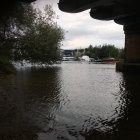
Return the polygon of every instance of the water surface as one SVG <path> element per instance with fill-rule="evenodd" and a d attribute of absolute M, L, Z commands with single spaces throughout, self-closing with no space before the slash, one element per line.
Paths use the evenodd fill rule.
<path fill-rule="evenodd" d="M 0 75 L 0 113 L 1 111 L 0 120 L 0 139 L 13 140 L 85 140 L 118 140 L 139 139 L 140 135 L 139 132 L 140 120 L 139 109 L 140 105 L 139 101 L 140 97 L 140 78 L 139 74 L 133 73 L 124 73 L 116 72 L 114 65 L 90 64 L 86 63 L 63 63 L 59 65 L 46 68 L 32 68 L 20 69 L 16 74 L 10 75 Z"/>

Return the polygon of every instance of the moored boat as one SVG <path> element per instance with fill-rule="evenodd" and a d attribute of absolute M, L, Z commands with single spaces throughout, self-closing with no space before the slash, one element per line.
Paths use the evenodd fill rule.
<path fill-rule="evenodd" d="M 97 60 L 94 62 L 105 64 L 114 64 L 118 62 L 119 62 L 119 60 L 114 58 L 104 58 L 102 59 Z"/>

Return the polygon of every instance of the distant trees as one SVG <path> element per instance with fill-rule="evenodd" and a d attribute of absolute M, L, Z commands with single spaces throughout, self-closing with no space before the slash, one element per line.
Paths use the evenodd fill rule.
<path fill-rule="evenodd" d="M 0 63 L 5 61 L 7 65 L 9 61 L 10 66 L 11 61 L 18 61 L 27 60 L 32 63 L 37 63 L 41 64 L 43 63 L 48 64 L 52 64 L 60 60 L 60 48 L 61 42 L 64 38 L 64 32 L 62 28 L 58 26 L 55 20 L 57 17 L 51 6 L 47 5 L 46 6 L 43 12 L 35 9 L 29 4 L 16 1 L 15 8 L 9 13 L 5 15 L 0 17 Z M 0 64 L 0 69 L 2 69 L 1 66 Z"/>
<path fill-rule="evenodd" d="M 113 45 L 107 44 L 103 44 L 105 45 L 94 46 L 94 47 L 91 45 L 88 46 L 90 47 L 83 49 L 75 50 L 75 52 L 79 52 L 74 55 L 77 57 L 81 57 L 79 56 L 85 55 L 89 56 L 91 58 L 100 59 L 104 58 L 111 57 L 122 59 L 123 59 L 124 55 L 124 49 L 120 49 L 116 47 Z"/>
<path fill-rule="evenodd" d="M 107 44 L 105 44 L 101 46 L 95 46 L 94 49 L 91 45 L 87 48 L 86 52 L 87 50 L 87 53 L 84 53 L 88 55 L 88 53 L 90 57 L 97 58 L 102 58 L 111 57 L 115 57 L 115 58 L 119 57 L 119 53 L 120 53 L 118 48 L 117 48 L 113 45 Z"/>

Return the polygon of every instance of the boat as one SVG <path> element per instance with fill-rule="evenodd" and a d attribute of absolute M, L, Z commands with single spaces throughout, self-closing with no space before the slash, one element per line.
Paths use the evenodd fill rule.
<path fill-rule="evenodd" d="M 63 57 L 62 61 L 75 61 L 75 57 Z"/>
<path fill-rule="evenodd" d="M 96 63 L 107 64 L 114 64 L 118 62 L 119 62 L 119 60 L 114 58 L 105 58 L 101 59 L 95 60 Z"/>

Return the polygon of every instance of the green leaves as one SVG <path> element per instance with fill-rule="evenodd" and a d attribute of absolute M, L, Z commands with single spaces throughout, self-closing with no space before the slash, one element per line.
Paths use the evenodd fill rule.
<path fill-rule="evenodd" d="M 118 58 L 120 59 L 124 58 L 124 49 L 120 49 L 116 47 L 113 45 L 107 44 L 103 44 L 105 45 L 94 46 L 94 47 L 91 45 L 89 45 L 89 47 L 84 49 L 74 50 L 79 53 L 76 53 L 75 57 L 78 58 L 84 55 L 86 55 L 90 57 L 91 58 L 100 59 L 110 57 Z"/>
<path fill-rule="evenodd" d="M 50 64 L 54 63 L 60 60 L 61 56 L 60 55 L 60 48 L 61 42 L 64 38 L 64 31 L 52 20 L 55 18 L 55 14 L 53 10 L 52 10 L 50 6 L 46 6 L 44 12 L 42 12 L 39 10 L 35 10 L 36 15 L 32 24 L 30 24 L 30 28 L 27 31 L 24 36 L 22 36 L 19 42 L 20 44 L 19 46 L 21 51 L 17 51 L 20 52 L 19 59 L 24 59 L 30 61 L 31 63 Z"/>
<path fill-rule="evenodd" d="M 28 3 L 16 2 L 14 6 L 14 7 L 10 13 L 0 18 L 0 53 L 1 51 L 0 56 L 6 56 L 8 61 L 9 60 L 18 61 L 27 60 L 32 63 L 47 64 L 52 64 L 60 60 L 61 56 L 60 55 L 60 50 L 61 42 L 64 38 L 64 30 L 59 27 L 55 21 L 57 17 L 55 13 L 50 5 L 46 5 L 43 12 L 37 9 L 35 9 Z"/>

